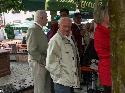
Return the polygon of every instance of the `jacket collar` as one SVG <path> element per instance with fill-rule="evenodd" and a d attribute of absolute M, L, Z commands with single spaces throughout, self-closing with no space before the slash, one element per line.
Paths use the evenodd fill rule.
<path fill-rule="evenodd" d="M 34 23 L 38 28 L 42 29 L 43 28 L 39 23 L 35 22 Z"/>
<path fill-rule="evenodd" d="M 68 44 L 69 43 L 71 42 L 66 38 L 66 37 L 62 35 L 62 33 L 58 30 L 57 32 L 63 41 Z"/>

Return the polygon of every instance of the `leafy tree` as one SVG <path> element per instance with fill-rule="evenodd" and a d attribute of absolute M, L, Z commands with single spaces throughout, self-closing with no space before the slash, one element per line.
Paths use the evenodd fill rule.
<path fill-rule="evenodd" d="M 8 39 L 14 39 L 15 35 L 14 33 L 14 29 L 12 28 L 10 24 L 7 24 L 5 28 L 5 31 L 7 34 Z"/>
<path fill-rule="evenodd" d="M 75 10 L 76 8 L 76 0 L 46 0 L 46 10 L 54 11 L 58 11 L 63 8 L 66 8 L 70 10 Z"/>
<path fill-rule="evenodd" d="M 0 14 L 2 12 L 6 12 L 12 9 L 16 11 L 22 10 L 23 8 L 23 6 L 21 0 L 0 0 Z"/>
<path fill-rule="evenodd" d="M 72 11 L 75 10 L 76 10 L 76 8 L 80 9 L 80 11 L 92 11 L 93 12 L 94 11 L 94 7 L 95 3 L 96 0 L 46 0 L 46 8 L 47 10 L 58 11 L 62 8 L 66 8 Z M 99 0 L 99 4 L 102 5 L 106 5 L 104 4 L 108 1 L 106 0 Z"/>

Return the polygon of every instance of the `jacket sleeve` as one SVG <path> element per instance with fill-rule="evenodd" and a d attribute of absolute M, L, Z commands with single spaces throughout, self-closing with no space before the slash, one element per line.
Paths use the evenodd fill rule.
<path fill-rule="evenodd" d="M 56 41 L 52 40 L 50 40 L 49 45 L 47 51 L 46 65 L 46 68 L 50 73 L 51 74 L 57 77 L 60 75 L 61 68 L 60 64 L 61 58 L 60 53 L 61 55 L 61 51 L 59 46 Z"/>
<path fill-rule="evenodd" d="M 37 60 L 39 62 L 41 58 L 40 51 L 39 53 L 38 48 L 37 39 L 38 41 L 37 35 L 35 29 L 31 28 L 33 29 L 29 29 L 28 31 L 27 38 L 27 49 L 29 54 L 32 58 L 32 60 Z"/>

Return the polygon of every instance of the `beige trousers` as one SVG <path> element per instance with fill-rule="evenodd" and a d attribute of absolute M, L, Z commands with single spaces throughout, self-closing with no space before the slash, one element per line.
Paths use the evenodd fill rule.
<path fill-rule="evenodd" d="M 32 73 L 34 82 L 34 93 L 51 93 L 51 78 L 49 73 L 44 66 L 43 66 L 39 63 L 34 60 L 33 59 L 30 63 L 29 61 L 29 64 L 31 68 Z"/>

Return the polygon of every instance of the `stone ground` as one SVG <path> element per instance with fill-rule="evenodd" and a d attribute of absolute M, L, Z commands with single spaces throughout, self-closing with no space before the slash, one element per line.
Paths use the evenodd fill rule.
<path fill-rule="evenodd" d="M 29 66 L 27 62 L 23 63 L 25 62 L 11 62 L 10 66 L 11 70 L 11 74 L 0 78 L 0 90 L 1 88 L 3 89 L 7 92 L 4 93 L 11 93 L 25 89 L 25 88 L 33 86 L 33 80 L 31 74 L 31 72 Z"/>
<path fill-rule="evenodd" d="M 11 62 L 10 66 L 11 68 L 11 75 L 8 75 L 0 78 L 0 93 L 1 93 L 3 88 L 4 92 L 5 93 L 33 93 L 33 80 L 31 74 L 30 68 L 27 62 Z M 75 91 L 74 89 L 75 93 L 87 93 L 87 89 L 86 86 L 82 86 L 82 87 L 81 91 L 80 89 L 75 89 Z M 26 91 L 24 92 L 20 92 L 27 88 L 29 87 L 30 88 Z"/>

